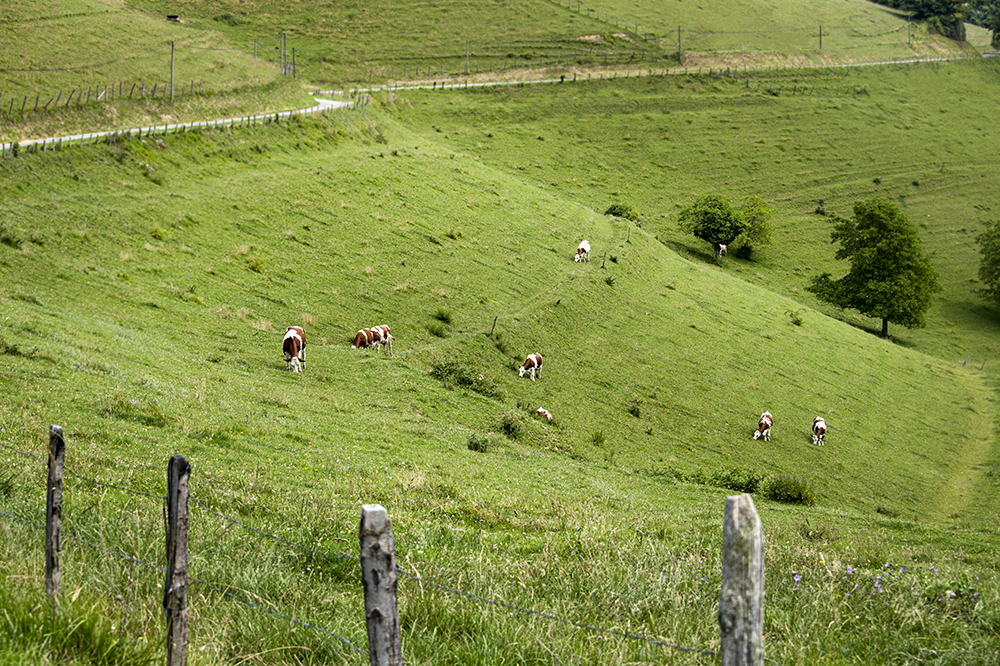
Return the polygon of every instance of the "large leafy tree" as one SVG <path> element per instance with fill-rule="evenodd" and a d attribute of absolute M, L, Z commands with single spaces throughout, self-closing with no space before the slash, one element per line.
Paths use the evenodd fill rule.
<path fill-rule="evenodd" d="M 742 258 L 749 259 L 754 249 L 770 244 L 772 229 L 770 222 L 772 211 L 764 199 L 756 195 L 746 196 L 737 207 L 726 198 L 718 195 L 708 195 L 698 199 L 691 205 L 680 212 L 680 225 L 682 229 L 712 244 L 718 253 L 718 245 L 727 245 L 737 241 L 745 251 Z"/>
<path fill-rule="evenodd" d="M 841 244 L 834 257 L 839 260 L 849 260 L 851 267 L 846 276 L 833 281 L 828 273 L 818 276 L 807 289 L 822 299 L 843 309 L 855 309 L 868 316 L 882 319 L 882 337 L 888 337 L 888 322 L 911 328 L 926 326 L 925 314 L 935 293 L 942 291 L 936 271 L 922 252 L 921 243 L 916 228 L 894 204 L 882 199 L 874 199 L 855 203 L 853 219 L 837 218 L 831 241 Z"/>
<path fill-rule="evenodd" d="M 718 195 L 708 195 L 698 199 L 690 206 L 682 210 L 679 217 L 681 228 L 712 244 L 729 244 L 744 232 L 747 225 L 730 201 Z"/>
<path fill-rule="evenodd" d="M 979 269 L 979 278 L 983 285 L 979 290 L 980 294 L 1000 306 L 1000 219 L 986 223 L 986 231 L 978 236 L 976 240 L 979 245 L 982 257 Z"/>
<path fill-rule="evenodd" d="M 738 240 L 742 240 L 743 247 L 747 248 L 746 253 L 749 257 L 753 251 L 761 247 L 771 244 L 771 236 L 773 229 L 771 224 L 772 210 L 765 200 L 758 195 L 749 195 L 742 200 L 739 209 L 739 213 L 746 225 L 745 229 Z"/>

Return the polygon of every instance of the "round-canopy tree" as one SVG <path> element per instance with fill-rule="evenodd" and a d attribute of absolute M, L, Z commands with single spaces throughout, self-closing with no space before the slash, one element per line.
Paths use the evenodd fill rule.
<path fill-rule="evenodd" d="M 717 195 L 708 195 L 696 200 L 691 206 L 681 210 L 679 220 L 682 229 L 693 234 L 697 237 L 710 243 L 715 247 L 718 256 L 718 246 L 730 244 L 747 229 L 748 224 L 740 214 L 727 199 Z"/>
<path fill-rule="evenodd" d="M 839 260 L 847 259 L 852 264 L 849 273 L 838 280 L 832 280 L 828 272 L 816 277 L 807 289 L 822 299 L 843 309 L 855 309 L 868 316 L 882 319 L 882 337 L 888 337 L 888 323 L 892 322 L 910 328 L 926 326 L 925 314 L 930 305 L 933 294 L 942 291 L 936 271 L 924 255 L 916 228 L 894 204 L 882 199 L 855 202 L 853 219 L 838 218 L 830 239 L 841 244 L 834 257 Z"/>
<path fill-rule="evenodd" d="M 979 269 L 979 278 L 984 286 L 978 290 L 979 294 L 1000 306 L 1000 219 L 986 223 L 986 231 L 976 238 L 982 256 Z"/>
<path fill-rule="evenodd" d="M 772 214 L 772 210 L 765 200 L 758 195 L 748 195 L 740 204 L 739 213 L 746 225 L 745 229 L 736 242 L 741 245 L 737 250 L 737 256 L 746 259 L 750 259 L 756 249 L 771 244 L 772 227 L 770 222 Z"/>

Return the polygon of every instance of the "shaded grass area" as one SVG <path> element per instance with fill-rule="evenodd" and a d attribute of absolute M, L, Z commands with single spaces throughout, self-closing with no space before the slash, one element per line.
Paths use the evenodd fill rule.
<path fill-rule="evenodd" d="M 935 503 L 942 480 L 953 477 L 947 453 L 970 450 L 992 417 L 980 379 L 970 371 L 888 343 L 667 249 L 643 228 L 507 174 L 469 156 L 451 128 L 423 136 L 394 120 L 412 111 L 403 101 L 385 99 L 361 113 L 306 119 L 234 133 L 207 132 L 41 155 L 0 163 L 5 226 L 14 237 L 41 241 L 0 245 L 2 340 L 35 355 L 5 354 L 0 370 L 3 443 L 42 457 L 48 423 L 65 424 L 69 466 L 86 477 L 160 495 L 168 457 L 180 451 L 193 462 L 192 495 L 213 510 L 319 552 L 354 555 L 359 503 L 381 502 L 390 512 L 404 570 L 444 585 L 582 623 L 700 648 L 714 648 L 724 488 L 678 481 L 668 473 L 710 471 L 726 464 L 808 476 L 820 492 L 813 508 L 758 500 L 768 536 L 768 655 L 782 662 L 896 661 L 930 648 L 954 660 L 988 663 L 996 655 L 996 534 L 984 523 L 959 530 Z M 696 664 L 697 658 L 539 617 L 508 612 L 403 579 L 402 608 L 407 659 L 426 663 L 623 662 L 661 658 Z M 285 546 L 198 509 L 194 509 L 192 576 L 365 645 L 360 593 L 352 563 Z M 356 663 L 357 656 L 337 638 L 302 630 L 197 586 L 192 652 L 209 661 Z M 162 545 L 160 503 L 74 479 L 64 527 L 82 539 L 156 564 Z M 67 547 L 64 586 L 96 601 L 104 618 L 121 618 L 129 598 L 128 635 L 159 636 L 159 572 L 143 572 L 88 546 Z M 37 528 L 0 519 L 3 580 L 19 580 L 41 600 Z M 33 460 L 4 449 L 5 468 L 15 473 L 2 497 L 3 511 L 38 521 L 45 471 Z M 283 372 L 280 333 L 292 323 L 306 325 L 310 362 L 302 375 Z M 396 356 L 349 349 L 353 332 L 376 321 L 392 325 Z M 831 426 L 827 447 L 810 447 L 807 426 L 819 405 Z M 764 406 L 776 415 L 772 442 L 764 447 L 749 438 Z M 534 350 L 546 356 L 544 378 L 518 379 L 515 368 Z M 582 235 L 593 242 L 595 260 L 580 266 L 571 257 Z M 528 416 L 541 404 L 558 417 L 553 425 Z M 468 449 L 473 434 L 494 443 L 485 453 Z M 448 319 L 449 337 L 432 334 L 426 324 Z M 847 595 L 856 570 L 867 596 Z M 961 601 L 936 600 L 957 582 Z M 618 258 L 601 268 L 598 247 Z M 435 366 L 450 369 L 443 382 L 431 375 Z M 963 440 L 934 437 L 949 432 L 971 433 Z M 819 367 L 819 381 L 795 371 Z M 495 437 L 509 423 L 517 438 Z M 934 412 L 938 404 L 974 406 Z M 786 315 L 801 309 L 800 326 Z"/>

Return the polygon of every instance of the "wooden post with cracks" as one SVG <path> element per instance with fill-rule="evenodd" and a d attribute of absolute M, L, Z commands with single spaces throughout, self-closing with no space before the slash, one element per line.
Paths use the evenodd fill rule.
<path fill-rule="evenodd" d="M 167 562 L 163 604 L 167 622 L 167 666 L 186 666 L 188 625 L 186 598 L 188 579 L 187 569 L 188 559 L 188 501 L 191 466 L 182 455 L 174 455 L 170 460 L 168 468 L 167 521 L 167 535 L 166 546 Z"/>
<path fill-rule="evenodd" d="M 719 604 L 720 654 L 722 666 L 761 666 L 763 658 L 763 600 L 764 596 L 763 535 L 761 523 L 750 494 L 726 497 L 723 531 L 723 570 Z"/>
<path fill-rule="evenodd" d="M 60 530 L 61 509 L 63 501 L 63 483 L 65 448 L 62 429 L 59 425 L 51 425 L 48 464 L 46 520 L 46 536 L 45 540 L 46 554 L 46 590 L 54 612 L 58 609 L 58 605 L 61 579 L 60 564 L 60 553 L 61 549 Z"/>
<path fill-rule="evenodd" d="M 390 521 L 385 508 L 380 505 L 363 505 L 359 529 L 362 575 L 364 591 L 370 662 L 371 666 L 401 666 L 403 662 L 397 600 L 397 585 L 398 581 L 394 539 L 392 535 Z"/>

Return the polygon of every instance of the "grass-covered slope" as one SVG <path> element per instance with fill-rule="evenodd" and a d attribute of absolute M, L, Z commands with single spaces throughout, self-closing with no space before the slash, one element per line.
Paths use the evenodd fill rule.
<path fill-rule="evenodd" d="M 254 59 L 253 40 L 274 42 L 277 35 L 251 35 L 248 40 L 235 42 L 219 31 L 195 29 L 184 23 L 167 21 L 165 14 L 153 15 L 128 9 L 122 3 L 93 0 L 13 0 L 0 6 L 0 142 L 59 136 L 108 129 L 134 128 L 182 120 L 227 117 L 307 106 L 309 101 L 298 82 L 281 75 L 274 43 L 258 49 L 258 58 Z M 171 42 L 177 44 L 173 54 L 174 102 L 162 95 L 171 82 Z M 155 88 L 156 100 L 149 99 Z"/>
<path fill-rule="evenodd" d="M 877 196 L 896 202 L 917 226 L 947 291 L 934 301 L 927 330 L 889 329 L 895 340 L 956 363 L 972 357 L 994 370 L 996 312 L 974 294 L 979 256 L 974 240 L 982 221 L 995 218 L 1000 207 L 991 155 L 997 150 L 996 136 L 989 131 L 1000 71 L 991 60 L 974 63 L 813 71 L 797 74 L 740 73 L 739 78 L 674 76 L 569 84 L 547 88 L 503 88 L 452 96 L 443 105 L 431 101 L 432 93 L 407 93 L 406 122 L 444 136 L 459 149 L 473 151 L 488 163 L 600 211 L 617 202 L 631 205 L 647 217 L 645 228 L 671 247 L 701 262 L 711 257 L 708 246 L 678 229 L 677 213 L 697 196 L 715 192 L 734 199 L 756 193 L 774 206 L 775 243 L 749 264 L 729 256 L 725 270 L 806 303 L 817 304 L 803 289 L 815 274 L 846 270 L 833 260 L 831 214 L 850 216 L 855 200 Z M 848 316 L 857 325 L 870 326 L 868 319 Z"/>
<path fill-rule="evenodd" d="M 949 476 L 948 463 L 987 431 L 976 412 L 982 390 L 973 377 L 809 311 L 797 327 L 790 316 L 798 305 L 673 254 L 640 229 L 550 197 L 438 145 L 415 139 L 396 126 L 386 145 L 347 144 L 333 152 L 309 150 L 304 144 L 337 139 L 331 128 L 303 129 L 298 151 L 261 145 L 267 138 L 241 134 L 232 147 L 196 136 L 169 139 L 162 149 L 151 142 L 7 162 L 4 228 L 15 244 L 4 248 L 9 319 L 5 343 L 71 377 L 113 377 L 118 391 L 140 390 L 148 382 L 196 393 L 207 378 L 201 401 L 225 404 L 223 411 L 247 416 L 276 398 L 266 384 L 283 362 L 275 351 L 285 325 L 305 323 L 310 335 L 309 369 L 289 403 L 299 417 L 322 411 L 384 368 L 385 361 L 348 349 L 357 328 L 388 322 L 395 329 L 399 377 L 380 382 L 395 418 L 404 418 L 409 393 L 434 383 L 425 373 L 438 362 L 458 361 L 506 396 L 474 410 L 453 399 L 432 408 L 431 428 L 494 431 L 512 399 L 544 406 L 559 416 L 560 427 L 545 433 L 555 447 L 631 469 L 659 470 L 740 464 L 812 477 L 833 504 L 872 509 L 879 505 L 933 517 L 933 489 Z M 765 447 L 746 436 L 763 409 L 776 413 L 775 442 Z M 544 381 L 524 383 L 513 370 L 533 350 L 545 356 Z M 830 449 L 808 447 L 811 418 L 820 413 L 831 423 Z M 406 440 L 406 432 L 365 437 L 367 414 L 347 411 L 352 439 Z M 594 245 L 594 261 L 581 265 L 569 259 L 583 236 Z M 935 434 L 971 431 L 975 436 L 957 446 Z M 259 400 L 247 400 L 246 388 L 267 375 Z M 421 381 L 408 392 L 395 383 L 416 372 Z M 122 395 L 97 394 L 88 412 Z M 485 337 L 496 315 L 499 342 Z M 318 379 L 324 383 L 311 399 L 305 386 Z M 607 442 L 595 448 L 594 433 L 604 433 Z"/>
<path fill-rule="evenodd" d="M 461 1 L 432 4 L 418 4 L 384 0 L 357 5 L 327 1 L 310 3 L 308 9 L 271 0 L 165 2 L 161 0 L 129 0 L 129 6 L 152 13 L 180 12 L 193 28 L 222 31 L 238 42 L 266 33 L 286 33 L 302 58 L 303 74 L 326 85 L 463 74 L 494 70 L 558 64 L 570 68 L 604 65 L 606 53 L 612 63 L 622 56 L 641 59 L 645 67 L 665 66 L 669 58 L 677 65 L 678 36 L 686 65 L 813 62 L 956 54 L 964 47 L 928 33 L 921 22 L 908 27 L 905 15 L 869 2 L 783 0 L 765 4 L 741 0 L 718 6 L 693 3 L 623 2 L 616 0 L 589 5 L 553 0 L 537 3 L 515 0 L 488 3 Z M 989 32 L 970 26 L 968 37 L 975 49 L 989 49 Z"/>
<path fill-rule="evenodd" d="M 237 132 L 183 135 L 2 161 L 0 430 L 7 445 L 42 456 L 47 424 L 63 423 L 69 445 L 68 465 L 89 478 L 159 494 L 168 456 L 182 452 L 194 463 L 193 496 L 256 527 L 327 552 L 354 552 L 358 504 L 381 501 L 390 510 L 406 569 L 470 591 L 583 622 L 710 648 L 716 639 L 717 566 L 723 488 L 679 483 L 676 478 L 743 466 L 762 473 L 804 476 L 820 495 L 809 512 L 758 499 L 769 533 L 769 653 L 786 661 L 820 661 L 833 640 L 840 656 L 912 654 L 929 640 L 945 654 L 991 655 L 988 613 L 952 627 L 950 606 L 923 599 L 965 574 L 983 579 L 959 590 L 993 598 L 990 531 L 983 525 L 962 534 L 962 558 L 952 558 L 938 521 L 983 500 L 975 486 L 948 490 L 977 457 L 992 428 L 982 385 L 973 373 L 883 341 L 672 251 L 640 229 L 507 175 L 431 134 L 424 138 L 371 106 L 364 112 Z M 365 644 L 353 568 L 279 547 L 196 509 L 193 575 Z M 484 613 L 481 606 L 404 582 L 402 606 L 407 654 L 422 663 L 547 663 L 552 653 L 607 664 L 647 658 L 646 648 L 619 637 L 595 646 L 593 634 L 538 619 Z M 351 662 L 341 643 L 273 621 L 202 589 L 194 606 L 196 649 L 209 662 L 264 654 L 263 661 Z M 65 529 L 143 560 L 158 561 L 160 506 L 72 479 Z M 68 549 L 64 584 L 116 623 L 128 599 L 154 599 L 129 606 L 127 637 L 157 635 L 159 574 L 139 573 L 77 543 Z M 27 623 L 42 581 L 37 531 L 4 519 L 4 572 L 25 600 L 14 613 Z M 33 520 L 43 511 L 40 466 L 5 448 L 4 511 Z M 874 578 L 889 560 L 937 565 L 946 579 L 927 571 L 903 576 L 884 606 L 841 595 L 847 565 Z M 285 373 L 279 340 L 286 324 L 304 324 L 309 341 L 305 374 Z M 349 349 L 354 331 L 381 322 L 394 327 L 395 357 Z M 776 414 L 773 442 L 752 442 L 749 434 L 763 408 Z M 515 367 L 534 350 L 546 356 L 541 379 L 518 379 Z M 832 428 L 824 448 L 811 446 L 807 429 L 816 412 L 826 416 Z M 449 361 L 467 372 L 472 391 L 430 376 Z M 570 259 L 582 236 L 595 247 L 589 265 Z M 847 614 L 859 616 L 849 634 L 829 632 Z M 551 426 L 528 416 L 539 405 L 557 415 Z M 807 573 L 805 606 L 792 571 Z M 470 437 L 487 439 L 487 452 L 470 451 Z"/>

